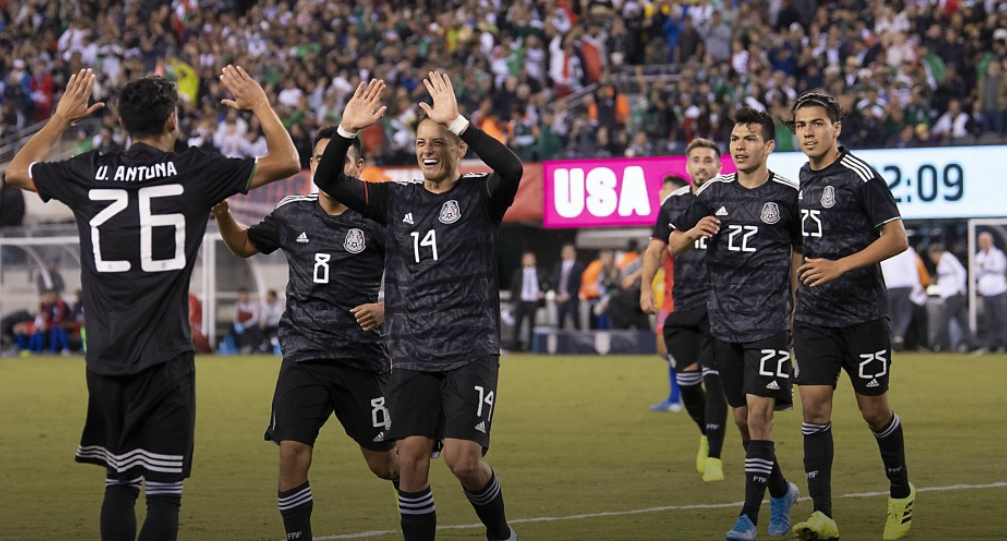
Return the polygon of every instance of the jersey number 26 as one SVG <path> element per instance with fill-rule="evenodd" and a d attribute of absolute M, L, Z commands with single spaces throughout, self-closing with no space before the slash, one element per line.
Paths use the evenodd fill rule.
<path fill-rule="evenodd" d="M 183 195 L 184 187 L 179 183 L 138 189 L 140 236 L 140 257 L 141 269 L 145 272 L 163 272 L 182 269 L 186 266 L 185 247 L 185 216 L 179 213 L 153 214 L 151 210 L 152 199 Z M 101 255 L 100 227 L 112 218 L 129 207 L 129 192 L 124 189 L 92 189 L 87 193 L 91 201 L 111 201 L 111 203 L 90 220 L 91 240 L 96 270 L 104 273 L 127 272 L 132 268 L 129 260 L 104 260 Z M 174 241 L 175 247 L 174 256 L 167 259 L 153 259 L 153 227 L 175 227 Z"/>

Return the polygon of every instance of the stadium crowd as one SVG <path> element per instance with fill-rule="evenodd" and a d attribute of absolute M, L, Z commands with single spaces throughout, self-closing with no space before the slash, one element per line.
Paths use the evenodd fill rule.
<path fill-rule="evenodd" d="M 411 164 L 421 76 L 435 68 L 454 74 L 460 107 L 480 128 L 508 143 L 523 160 L 592 156 L 639 156 L 677 152 L 696 136 L 723 142 L 732 108 L 745 104 L 782 118 L 799 92 L 820 87 L 838 96 L 845 112 L 844 142 L 857 148 L 898 148 L 1001 139 L 1007 130 L 1007 10 L 996 0 L 818 1 L 766 0 L 532 0 L 521 2 L 387 0 L 382 2 L 262 1 L 43 2 L 0 2 L 0 57 L 1 135 L 5 136 L 48 118 L 70 73 L 86 65 L 96 68 L 95 100 L 113 100 L 116 88 L 144 73 L 161 73 L 176 80 L 184 100 L 182 130 L 191 145 L 211 147 L 228 156 L 251 156 L 263 152 L 265 141 L 255 123 L 217 106 L 225 94 L 216 76 L 227 62 L 254 68 L 290 132 L 306 168 L 312 135 L 322 126 L 334 124 L 358 81 L 374 77 L 388 81 L 386 118 L 363 135 L 365 153 L 378 165 Z M 109 108 L 96 135 L 79 132 L 77 150 L 120 148 L 126 139 Z M 781 122 L 778 127 L 777 150 L 794 150 L 793 137 Z M 647 76 L 642 66 L 662 66 L 664 76 Z M 582 98 L 574 101 L 559 99 L 574 93 Z"/>

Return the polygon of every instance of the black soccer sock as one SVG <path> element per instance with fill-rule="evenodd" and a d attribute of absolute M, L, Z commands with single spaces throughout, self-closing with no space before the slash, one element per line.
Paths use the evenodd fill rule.
<path fill-rule="evenodd" d="M 690 416 L 697 425 L 703 435 L 706 435 L 705 404 L 705 393 L 701 385 L 703 380 L 702 373 L 698 371 L 680 372 L 676 377 L 681 393 L 683 404 Z"/>
<path fill-rule="evenodd" d="M 105 493 L 101 509 L 100 522 L 101 537 L 102 541 L 134 541 L 136 537 L 136 528 L 135 502 L 139 494 L 142 480 L 140 477 L 128 482 L 122 482 L 113 478 L 107 478 L 105 482 Z"/>
<path fill-rule="evenodd" d="M 306 480 L 303 484 L 290 490 L 278 492 L 278 507 L 282 517 L 286 534 L 286 540 L 312 541 L 311 521 L 311 516 L 313 508 L 313 498 L 310 483 Z"/>
<path fill-rule="evenodd" d="M 428 487 L 420 492 L 410 492 L 400 491 L 398 496 L 402 530 L 405 541 L 434 541 L 436 532 L 436 514 L 432 490 Z"/>
<path fill-rule="evenodd" d="M 147 515 L 137 541 L 175 541 L 178 533 L 178 523 L 183 481 L 171 483 L 152 482 L 147 480 L 146 487 Z"/>
<path fill-rule="evenodd" d="M 776 498 L 784 496 L 789 492 L 789 484 L 783 474 L 778 461 L 776 458 L 774 452 L 773 467 L 767 487 L 771 497 Z"/>
<path fill-rule="evenodd" d="M 503 496 L 497 476 L 491 471 L 491 478 L 484 487 L 476 492 L 465 490 L 465 494 L 475 510 L 480 519 L 487 528 L 486 533 L 487 539 L 501 541 L 510 538 L 510 529 L 506 521 Z"/>
<path fill-rule="evenodd" d="M 802 426 L 804 437 L 804 464 L 807 477 L 809 494 L 813 501 L 814 510 L 819 511 L 832 519 L 831 482 L 831 473 L 834 450 L 831 423 L 817 424 L 804 422 Z"/>
<path fill-rule="evenodd" d="M 874 432 L 885 467 L 887 476 L 891 484 L 890 493 L 892 498 L 905 498 L 909 496 L 910 490 L 904 452 L 904 440 L 902 427 L 899 416 L 893 413 L 893 418 L 885 429 L 879 432 Z"/>
<path fill-rule="evenodd" d="M 706 430 L 709 447 L 709 457 L 720 458 L 726 433 L 726 425 L 728 408 L 719 371 L 703 369 L 703 381 L 706 389 L 705 406 Z"/>
<path fill-rule="evenodd" d="M 759 508 L 765 495 L 766 489 L 773 470 L 774 456 L 774 442 L 765 440 L 751 440 L 747 446 L 745 465 L 746 480 L 745 485 L 745 501 L 741 513 L 748 516 L 754 524 L 758 523 Z"/>

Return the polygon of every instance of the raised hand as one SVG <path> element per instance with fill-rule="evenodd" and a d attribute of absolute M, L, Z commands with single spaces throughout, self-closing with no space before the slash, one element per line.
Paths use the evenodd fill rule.
<path fill-rule="evenodd" d="M 373 125 L 386 114 L 387 106 L 381 105 L 381 97 L 386 85 L 383 80 L 372 79 L 368 84 L 361 82 L 357 87 L 352 97 L 346 104 L 340 125 L 344 131 L 355 132 Z"/>
<path fill-rule="evenodd" d="M 445 74 L 430 71 L 428 79 L 424 79 L 424 84 L 433 101 L 433 107 L 423 102 L 419 103 L 420 108 L 430 119 L 443 125 L 447 126 L 459 116 L 459 112 L 456 98 L 450 78 Z"/>
<path fill-rule="evenodd" d="M 224 105 L 235 109 L 251 111 L 262 106 L 269 107 L 268 97 L 260 84 L 256 81 L 242 68 L 230 65 L 223 67 L 220 79 L 225 88 L 233 95 L 234 99 L 225 99 L 220 102 Z"/>
<path fill-rule="evenodd" d="M 102 101 L 88 106 L 95 79 L 92 69 L 83 69 L 70 77 L 67 87 L 56 108 L 54 115 L 64 119 L 72 126 L 105 106 Z"/>

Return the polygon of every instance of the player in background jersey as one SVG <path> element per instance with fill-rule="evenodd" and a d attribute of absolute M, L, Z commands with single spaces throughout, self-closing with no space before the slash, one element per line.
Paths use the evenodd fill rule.
<path fill-rule="evenodd" d="M 663 412 L 668 411 L 676 413 L 680 412 L 683 407 L 680 390 L 677 382 L 675 366 L 667 349 L 664 334 L 664 323 L 668 315 L 674 308 L 672 291 L 674 286 L 674 260 L 665 249 L 660 255 L 660 262 L 652 280 L 650 289 L 657 312 L 655 329 L 657 354 L 668 364 L 669 388 L 669 394 L 665 399 L 649 408 L 652 412 Z M 668 175 L 664 177 L 659 195 L 659 200 L 664 201 L 671 192 L 688 185 L 688 181 L 677 175 Z M 641 286 L 641 295 L 645 287 Z M 644 257 L 648 256 L 645 250 Z M 644 270 L 641 266 L 641 275 Z"/>
<path fill-rule="evenodd" d="M 797 485 L 786 480 L 776 459 L 773 429 L 774 410 L 792 408 L 791 365 L 789 338 L 797 265 L 800 260 L 801 240 L 797 185 L 767 169 L 767 160 L 775 146 L 775 125 L 770 115 L 747 107 L 737 110 L 730 141 L 731 156 L 739 172 L 712 179 L 699 189 L 689 206 L 673 223 L 669 244 L 672 253 L 679 256 L 705 239 L 707 247 L 706 265 L 710 289 L 707 303 L 715 356 L 728 402 L 734 409 L 734 417 L 746 449 L 745 472 L 745 500 L 737 523 L 725 536 L 730 541 L 750 541 L 756 538 L 759 509 L 768 487 L 771 497 L 770 535 L 781 536 L 790 531 L 790 512 L 798 497 Z"/>
<path fill-rule="evenodd" d="M 147 516 L 138 537 L 142 541 L 176 539 L 182 486 L 191 469 L 195 412 L 194 358 L 187 313 L 187 289 L 212 206 L 230 196 L 290 176 L 299 170 L 297 151 L 259 84 L 240 67 L 226 66 L 220 80 L 234 98 L 222 101 L 225 106 L 251 112 L 260 120 L 269 152 L 260 158 L 231 159 L 194 149 L 173 152 L 178 136 L 178 95 L 174 85 L 159 77 L 146 77 L 125 85 L 117 96 L 120 121 L 133 143 L 127 150 L 107 153 L 88 152 L 63 162 L 44 162 L 63 132 L 105 105 L 100 103 L 87 106 L 96 77 L 89 68 L 73 74 L 51 120 L 16 154 L 7 171 L 7 182 L 38 194 L 43 200 L 58 199 L 73 210 L 80 235 L 83 294 L 88 313 L 86 373 L 89 394 L 87 418 L 75 460 L 106 467 L 105 492 L 100 518 L 102 541 L 136 540 L 135 502 L 146 479 Z"/>
<path fill-rule="evenodd" d="M 707 308 L 709 289 L 706 268 L 706 240 L 702 239 L 693 249 L 674 258 L 673 310 L 664 321 L 665 341 L 673 364 L 685 407 L 701 432 L 700 446 L 696 458 L 696 468 L 706 482 L 724 480 L 721 454 L 726 428 L 727 406 L 719 373 L 715 362 Z M 686 151 L 688 172 L 693 181 L 692 185 L 681 188 L 664 197 L 645 257 L 643 273 L 644 281 L 655 272 L 661 255 L 667 252 L 667 244 L 674 220 L 686 210 L 695 198 L 695 194 L 709 179 L 719 175 L 721 168 L 720 150 L 714 142 L 704 139 L 696 139 L 689 144 Z M 641 290 L 641 308 L 651 314 L 655 309 L 652 293 L 645 288 Z"/>
<path fill-rule="evenodd" d="M 384 262 L 384 229 L 321 192 L 312 195 L 287 197 L 259 223 L 250 227 L 237 223 L 224 201 L 212 210 L 225 243 L 235 255 L 246 258 L 282 249 L 290 266 L 285 309 L 280 319 L 279 336 L 283 359 L 273 399 L 272 416 L 264 438 L 279 445 L 278 505 L 285 527 L 287 539 L 310 541 L 313 498 L 308 476 L 317 433 L 334 412 L 347 434 L 357 442 L 370 469 L 380 479 L 398 480 L 398 462 L 393 442 L 385 439 L 383 432 L 390 424 L 383 391 L 390 366 L 377 330 L 383 321 L 383 303 L 377 303 Z M 328 126 L 316 134 L 310 164 L 312 176 L 336 128 Z M 358 177 L 364 165 L 358 138 L 345 157 L 344 174 Z"/>
<path fill-rule="evenodd" d="M 342 163 L 356 132 L 375 123 L 387 109 L 379 102 L 385 83 L 378 81 L 359 86 L 346 107 L 339 127 L 325 152 L 314 180 L 323 191 L 386 228 L 386 337 L 394 365 L 387 393 L 392 422 L 389 437 L 396 441 L 401 468 L 399 501 L 402 527 L 406 541 L 429 541 L 436 537 L 436 517 L 433 497 L 428 480 L 431 452 L 442 438 L 445 462 L 459 481 L 486 530 L 487 540 L 498 541 L 518 539 L 505 518 L 503 497 L 497 477 L 483 458 L 489 447 L 499 368 L 500 321 L 497 244 L 500 224 L 516 193 L 524 171 L 520 160 L 507 147 L 473 126 L 459 113 L 452 84 L 447 75 L 431 72 L 424 83 L 434 105 L 420 104 L 424 112 L 417 125 L 416 156 L 423 180 L 371 184 L 342 174 Z M 460 176 L 459 164 L 469 148 L 492 169 L 490 174 Z"/>
<path fill-rule="evenodd" d="M 908 249 L 908 240 L 901 217 L 886 181 L 871 167 L 837 143 L 842 130 L 840 105 L 832 95 L 811 91 L 800 96 L 792 108 L 792 125 L 800 147 L 810 161 L 800 170 L 800 204 L 806 261 L 801 267 L 794 330 L 794 343 L 804 420 L 805 467 L 815 511 L 807 521 L 794 526 L 794 533 L 801 539 L 839 539 L 839 531 L 832 517 L 831 494 L 831 472 L 834 452 L 831 422 L 834 390 L 843 369 L 850 378 L 861 413 L 876 438 L 891 488 L 883 540 L 900 539 L 910 530 L 916 491 L 908 479 L 902 426 L 899 417 L 892 411 L 888 397 L 891 357 L 891 344 L 886 289 L 879 263 Z"/>

